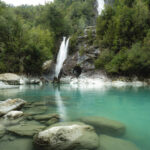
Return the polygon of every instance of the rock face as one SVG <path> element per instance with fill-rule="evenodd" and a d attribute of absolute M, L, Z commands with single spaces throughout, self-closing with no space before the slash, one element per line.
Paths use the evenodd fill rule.
<path fill-rule="evenodd" d="M 139 150 L 135 144 L 129 141 L 124 140 L 117 138 L 112 137 L 110 136 L 104 135 L 100 135 L 100 146 L 99 150 Z"/>
<path fill-rule="evenodd" d="M 96 130 L 100 133 L 106 134 L 114 136 L 120 136 L 124 134 L 126 129 L 124 125 L 121 123 L 117 121 L 112 120 L 102 117 L 86 117 L 82 118 L 79 120 L 90 125 L 94 126 Z"/>
<path fill-rule="evenodd" d="M 3 73 L 5 74 L 0 74 L 0 81 L 6 82 L 7 83 L 11 85 L 20 85 L 20 76 L 17 75 L 12 73 Z"/>
<path fill-rule="evenodd" d="M 16 119 L 22 116 L 23 116 L 23 112 L 21 111 L 12 111 L 8 112 L 5 116 L 4 114 L 4 118 L 11 119 Z"/>
<path fill-rule="evenodd" d="M 9 112 L 13 110 L 15 110 L 22 107 L 26 102 L 24 100 L 17 98 L 19 99 L 9 99 L 4 101 L 0 103 L 0 116 L 4 115 Z"/>
<path fill-rule="evenodd" d="M 20 124 L 15 126 L 9 127 L 8 126 L 7 131 L 14 133 L 21 136 L 31 136 L 32 138 L 32 136 L 45 128 L 46 127 L 42 125 L 37 122 L 33 121 L 28 121 L 30 122 L 25 122 L 24 124 Z"/>
<path fill-rule="evenodd" d="M 93 127 L 90 126 L 79 122 L 67 122 L 65 123 L 61 123 L 55 124 L 47 129 L 39 133 L 34 137 L 34 141 L 36 149 L 49 150 L 96 150 L 99 146 L 99 141 L 98 137 L 93 128 Z"/>
<path fill-rule="evenodd" d="M 96 37 L 96 31 L 95 27 L 91 26 L 84 30 L 84 34 L 83 36 L 79 36 L 77 40 L 77 44 L 75 48 L 76 52 L 70 56 L 69 55 L 64 65 L 63 70 L 63 74 L 66 75 L 74 75 L 78 77 L 81 74 L 78 74 L 78 69 L 76 71 L 76 68 L 79 68 L 82 72 L 83 73 L 90 71 L 95 70 L 95 67 L 94 62 L 98 57 L 100 53 L 100 51 L 97 45 L 96 46 L 93 42 Z"/>

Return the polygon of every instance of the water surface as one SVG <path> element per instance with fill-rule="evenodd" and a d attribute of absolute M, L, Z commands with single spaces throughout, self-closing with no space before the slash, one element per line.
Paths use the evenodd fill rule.
<path fill-rule="evenodd" d="M 18 88 L 12 89 L 6 89 L 0 90 L 0 100 L 5 100 L 9 98 L 21 98 L 29 102 L 38 101 L 44 101 L 45 103 L 50 102 L 56 102 L 56 106 L 48 106 L 48 109 L 46 113 L 51 113 L 55 112 L 59 113 L 64 121 L 75 120 L 81 117 L 88 116 L 103 116 L 115 120 L 117 120 L 125 124 L 127 128 L 127 132 L 123 138 L 127 139 L 133 142 L 142 150 L 150 150 L 150 141 L 149 143 L 150 136 L 150 130 L 149 126 L 150 122 L 150 88 L 148 87 L 132 88 L 134 87 L 118 88 L 111 87 L 107 88 L 91 88 L 93 89 L 85 88 L 74 88 L 69 85 L 61 85 L 60 87 L 49 85 L 47 86 L 22 86 Z M 16 147 L 13 149 L 12 146 L 10 141 L 7 147 L 5 142 L 0 140 L 0 150 L 12 150 L 16 150 Z M 27 139 L 23 139 L 19 138 L 22 144 L 22 140 L 28 141 Z M 5 143 L 5 149 L 2 149 L 4 146 Z M 24 150 L 30 150 L 29 148 Z"/>

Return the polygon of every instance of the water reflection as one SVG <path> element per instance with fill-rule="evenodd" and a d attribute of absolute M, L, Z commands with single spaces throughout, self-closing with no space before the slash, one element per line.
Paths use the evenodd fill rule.
<path fill-rule="evenodd" d="M 66 109 L 64 104 L 62 100 L 62 98 L 60 93 L 60 89 L 61 88 L 57 87 L 55 89 L 55 96 L 57 108 L 59 113 L 62 120 L 62 121 L 66 121 L 67 119 Z"/>

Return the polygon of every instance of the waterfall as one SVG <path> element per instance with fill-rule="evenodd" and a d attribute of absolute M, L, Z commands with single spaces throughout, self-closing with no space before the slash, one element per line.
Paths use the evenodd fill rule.
<path fill-rule="evenodd" d="M 103 0 L 97 0 L 98 7 L 97 8 L 97 9 L 99 16 L 104 8 L 105 2 L 104 0 Z"/>
<path fill-rule="evenodd" d="M 67 57 L 69 42 L 69 37 L 66 41 L 66 37 L 63 37 L 63 40 L 61 44 L 57 58 L 57 61 L 55 71 L 55 76 L 57 79 L 63 66 L 63 64 Z"/>
<path fill-rule="evenodd" d="M 60 116 L 63 121 L 66 120 L 67 116 L 66 118 L 67 114 L 66 116 L 66 110 L 61 97 L 60 92 L 57 88 L 55 91 L 56 104 L 57 104 L 58 111 L 60 115 Z"/>

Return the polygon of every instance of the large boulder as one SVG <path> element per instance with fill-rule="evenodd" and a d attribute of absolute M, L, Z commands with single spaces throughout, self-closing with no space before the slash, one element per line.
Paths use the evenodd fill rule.
<path fill-rule="evenodd" d="M 39 132 L 45 128 L 45 126 L 40 124 L 41 123 L 39 123 L 35 121 L 28 121 L 30 122 L 26 122 L 18 125 L 12 126 L 7 128 L 7 132 L 8 131 L 12 133 L 14 133 L 21 136 L 27 136 L 31 137 L 35 134 Z"/>
<path fill-rule="evenodd" d="M 100 146 L 99 150 L 139 150 L 135 144 L 129 141 L 117 138 L 112 137 L 110 136 L 104 135 L 100 135 Z"/>
<path fill-rule="evenodd" d="M 97 135 L 94 130 L 94 128 L 88 125 L 78 122 L 63 122 L 65 123 L 61 123 L 55 124 L 51 126 L 47 129 L 41 132 L 40 132 L 34 137 L 34 141 L 36 149 L 49 150 L 96 150 L 99 146 L 99 139 Z"/>
<path fill-rule="evenodd" d="M 18 98 L 16 99 L 9 99 L 4 101 L 0 103 L 0 116 L 4 115 L 9 112 L 13 110 L 15 110 L 21 108 L 26 102 L 23 100 Z"/>
<path fill-rule="evenodd" d="M 81 121 L 90 125 L 94 126 L 97 131 L 97 132 L 110 135 L 115 136 L 120 136 L 124 134 L 126 129 L 125 125 L 117 121 L 112 120 L 102 117 L 97 117 L 91 116 L 93 117 L 85 117 L 80 119 L 80 121 Z"/>
<path fill-rule="evenodd" d="M 2 81 L 11 85 L 20 85 L 20 80 L 21 80 L 20 76 L 16 75 L 18 74 L 10 73 L 3 73 L 5 74 L 0 74 L 0 81 Z"/>

